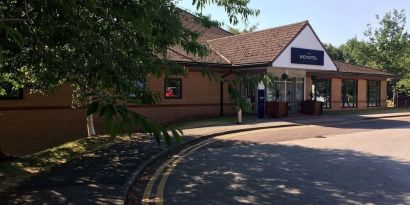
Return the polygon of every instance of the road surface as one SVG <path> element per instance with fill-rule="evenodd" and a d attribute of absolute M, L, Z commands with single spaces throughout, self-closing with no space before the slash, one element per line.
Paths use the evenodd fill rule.
<path fill-rule="evenodd" d="M 341 122 L 324 126 L 315 125 L 261 130 L 223 136 L 184 150 L 157 170 L 145 190 L 143 204 L 176 204 L 180 205 L 205 204 L 341 204 L 410 204 L 410 117 L 398 117 L 394 118 L 371 120 L 365 120 L 354 122 Z"/>

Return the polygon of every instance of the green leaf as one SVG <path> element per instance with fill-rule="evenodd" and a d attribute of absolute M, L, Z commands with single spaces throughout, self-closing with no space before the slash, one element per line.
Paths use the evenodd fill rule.
<path fill-rule="evenodd" d="M 99 105 L 99 102 L 97 101 L 95 101 L 91 103 L 87 106 L 86 113 L 87 117 L 88 116 L 95 113 L 98 109 Z"/>

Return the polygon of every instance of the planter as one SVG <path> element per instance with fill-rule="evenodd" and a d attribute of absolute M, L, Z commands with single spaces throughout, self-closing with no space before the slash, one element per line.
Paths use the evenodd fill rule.
<path fill-rule="evenodd" d="M 323 102 L 312 100 L 308 100 L 301 102 L 301 110 L 300 112 L 304 114 L 315 115 L 319 115 L 323 113 Z"/>
<path fill-rule="evenodd" d="M 288 103 L 286 102 L 275 101 L 273 102 L 265 102 L 265 112 L 267 116 L 271 118 L 276 117 L 286 117 L 288 114 Z"/>

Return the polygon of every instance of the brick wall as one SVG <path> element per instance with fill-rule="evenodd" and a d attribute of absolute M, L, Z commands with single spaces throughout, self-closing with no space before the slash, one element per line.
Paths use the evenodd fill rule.
<path fill-rule="evenodd" d="M 161 104 L 200 104 L 219 103 L 220 95 L 220 85 L 219 81 L 211 81 L 206 77 L 202 76 L 201 72 L 190 72 L 185 76 L 180 77 L 176 76 L 172 78 L 182 78 L 182 99 L 164 99 L 164 77 L 159 78 L 151 77 L 149 79 L 149 85 L 152 91 L 161 93 L 162 99 Z M 226 82 L 224 85 L 224 96 L 225 102 L 229 102 L 229 97 Z"/>
<path fill-rule="evenodd" d="M 305 89 L 306 87 L 305 98 L 307 100 L 311 100 L 312 85 L 312 81 L 311 76 L 307 76 L 306 79 L 306 84 Z"/>
<path fill-rule="evenodd" d="M 357 79 L 358 81 L 358 107 L 356 108 L 343 108 L 343 110 L 365 109 L 371 109 L 384 108 L 386 107 L 387 91 L 387 79 L 381 80 L 380 103 L 380 107 L 367 107 L 367 80 L 365 79 Z M 331 110 L 338 110 L 342 109 L 341 106 L 341 83 L 342 79 L 338 78 L 332 78 L 332 103 L 331 101 L 332 106 Z M 374 79 L 376 80 L 380 80 L 381 79 Z"/>
<path fill-rule="evenodd" d="M 2 111 L 0 113 L 0 148 L 7 153 L 21 155 L 31 153 L 66 142 L 81 138 L 86 136 L 86 131 L 85 114 L 84 110 L 78 109 L 51 109 L 49 110 L 24 110 Z"/>
<path fill-rule="evenodd" d="M 340 110 L 341 108 L 341 79 L 339 78 L 332 78 L 331 81 L 331 110 Z"/>
<path fill-rule="evenodd" d="M 358 105 L 357 105 L 359 109 L 366 109 L 367 107 L 367 80 L 363 79 L 359 79 L 358 82 L 358 94 L 357 98 L 358 102 Z"/>
<path fill-rule="evenodd" d="M 86 128 L 85 113 L 83 109 L 70 109 L 72 93 L 70 86 L 62 86 L 56 90 L 54 94 L 49 96 L 37 95 L 31 95 L 28 90 L 24 90 L 24 95 L 22 100 L 0 100 L 0 147 L 4 152 L 12 154 L 21 155 L 28 154 L 70 141 L 81 138 L 86 136 Z M 220 111 L 220 85 L 219 81 L 209 81 L 207 77 L 203 77 L 200 72 L 189 72 L 187 75 L 182 77 L 182 99 L 162 99 L 160 104 L 152 106 L 135 106 L 132 109 L 153 119 L 160 122 L 165 122 L 177 121 L 195 118 L 195 117 L 218 116 Z M 164 78 L 157 79 L 153 77 L 149 79 L 149 84 L 152 90 L 164 95 Z M 229 101 L 229 96 L 227 90 L 227 86 L 225 83 L 224 90 L 224 114 L 229 115 L 235 113 L 232 105 Z M 96 118 L 95 122 L 97 132 L 101 133 L 103 132 L 101 120 Z"/>
<path fill-rule="evenodd" d="M 0 110 L 3 109 L 24 108 L 43 107 L 70 107 L 72 102 L 72 88 L 68 85 L 63 85 L 55 90 L 55 91 L 52 95 L 48 96 L 43 95 L 39 94 L 30 94 L 29 89 L 24 89 L 23 94 L 23 99 L 15 99 L 11 100 L 7 99 L 0 99 Z"/>

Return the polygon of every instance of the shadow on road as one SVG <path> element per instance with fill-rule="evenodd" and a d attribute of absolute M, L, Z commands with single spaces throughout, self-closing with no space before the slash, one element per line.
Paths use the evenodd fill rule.
<path fill-rule="evenodd" d="M 0 204 L 124 204 L 124 192 L 128 187 L 124 186 L 128 178 L 138 167 L 141 163 L 160 151 L 166 149 L 164 143 L 159 147 L 154 138 L 147 136 L 140 138 L 136 138 L 132 141 L 116 144 L 107 148 L 101 149 L 94 153 L 82 156 L 82 158 L 67 163 L 59 167 L 56 167 L 51 170 L 38 175 L 26 181 L 6 194 L 0 195 Z M 184 137 L 183 140 L 188 140 L 190 137 Z"/>
<path fill-rule="evenodd" d="M 383 118 L 371 118 L 363 116 L 357 115 L 348 115 L 344 116 L 330 117 L 323 118 L 317 117 L 319 118 L 302 119 L 304 118 L 286 120 L 284 121 L 295 123 L 307 125 L 317 125 L 325 127 L 329 127 L 347 129 L 378 129 L 397 128 L 410 125 L 410 117 L 405 117 L 405 120 L 403 117 Z M 377 122 L 379 126 L 372 126 L 373 122 Z"/>
<path fill-rule="evenodd" d="M 374 156 L 352 151 L 342 150 L 312 149 L 299 146 L 291 146 L 272 144 L 259 144 L 241 141 L 219 141 L 199 150 L 194 156 L 187 158 L 181 163 L 170 177 L 165 188 L 165 204 L 236 204 L 240 203 L 261 204 L 404 204 L 410 203 L 410 164 L 386 157 Z"/>

